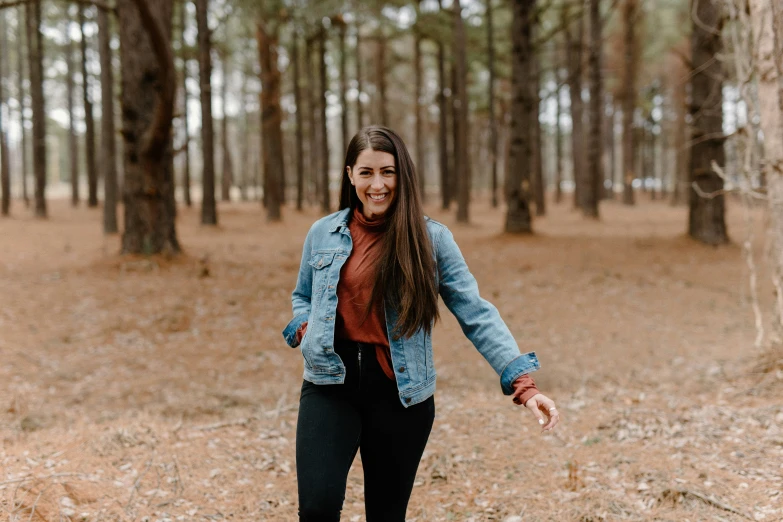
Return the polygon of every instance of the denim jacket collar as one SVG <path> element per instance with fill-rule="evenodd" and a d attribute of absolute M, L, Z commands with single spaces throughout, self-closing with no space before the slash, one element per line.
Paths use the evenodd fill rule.
<path fill-rule="evenodd" d="M 349 217 L 352 211 L 352 208 L 348 207 L 336 213 L 333 217 L 328 232 L 333 233 L 338 231 L 342 228 L 347 228 L 348 222 Z"/>

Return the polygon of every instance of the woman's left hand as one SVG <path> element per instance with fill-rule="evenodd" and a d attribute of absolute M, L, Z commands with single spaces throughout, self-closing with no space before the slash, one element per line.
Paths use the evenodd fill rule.
<path fill-rule="evenodd" d="M 558 424 L 560 417 L 554 402 L 543 394 L 539 393 L 530 398 L 525 404 L 525 407 L 529 409 L 537 419 L 542 428 L 542 432 L 552 430 Z"/>

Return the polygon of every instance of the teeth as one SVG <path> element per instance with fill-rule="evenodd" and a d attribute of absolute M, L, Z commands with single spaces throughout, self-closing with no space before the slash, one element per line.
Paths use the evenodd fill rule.
<path fill-rule="evenodd" d="M 370 195 L 370 198 L 374 200 L 381 200 L 385 198 L 386 196 L 386 194 L 381 194 L 383 195 Z"/>

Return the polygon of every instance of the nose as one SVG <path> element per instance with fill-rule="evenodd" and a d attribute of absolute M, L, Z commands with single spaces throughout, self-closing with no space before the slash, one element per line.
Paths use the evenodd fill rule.
<path fill-rule="evenodd" d="M 371 188 L 374 190 L 379 190 L 383 188 L 383 182 L 382 177 L 380 173 L 373 175 L 373 179 L 371 184 Z"/>

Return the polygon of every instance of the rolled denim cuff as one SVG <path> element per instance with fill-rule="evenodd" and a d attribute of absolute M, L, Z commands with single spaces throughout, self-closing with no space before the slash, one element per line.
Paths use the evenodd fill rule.
<path fill-rule="evenodd" d="M 530 373 L 539 369 L 540 365 L 535 352 L 530 352 L 521 355 L 515 358 L 506 365 L 500 375 L 501 388 L 504 395 L 512 395 L 514 392 L 513 384 L 519 376 Z"/>
<path fill-rule="evenodd" d="M 305 312 L 294 317 L 288 324 L 283 331 L 282 334 L 286 342 L 290 347 L 295 348 L 300 344 L 298 339 L 296 333 L 299 328 L 304 322 L 308 321 L 309 314 Z"/>

